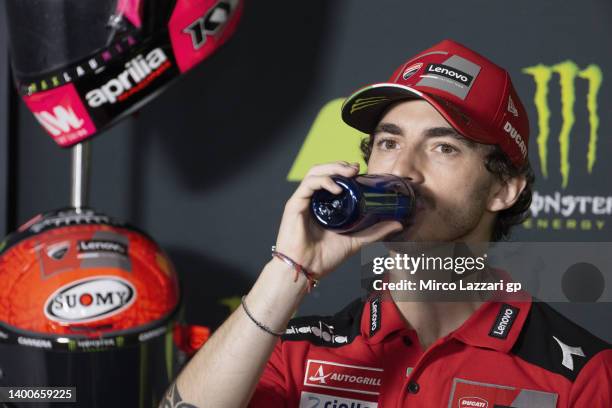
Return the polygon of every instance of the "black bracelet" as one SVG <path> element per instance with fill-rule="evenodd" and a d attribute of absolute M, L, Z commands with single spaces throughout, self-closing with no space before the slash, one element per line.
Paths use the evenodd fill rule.
<path fill-rule="evenodd" d="M 276 333 L 271 329 L 263 324 L 259 322 L 252 316 L 247 307 L 245 301 L 245 297 L 247 296 L 243 296 L 241 299 L 241 304 L 244 310 L 247 315 L 259 328 L 268 333 L 277 337 L 281 337 L 284 333 L 285 332 L 280 333 Z"/>

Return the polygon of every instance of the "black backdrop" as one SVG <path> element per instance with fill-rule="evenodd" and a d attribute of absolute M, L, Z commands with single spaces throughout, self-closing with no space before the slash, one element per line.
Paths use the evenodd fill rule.
<path fill-rule="evenodd" d="M 10 199 L 8 194 L 9 188 L 9 161 L 8 163 L 10 123 L 9 125 L 10 107 L 9 98 L 11 89 L 9 79 L 9 65 L 8 58 L 7 39 L 3 31 L 6 26 L 4 18 L 5 18 L 3 8 L 0 12 L 0 176 L 0 197 L 3 197 L 0 201 L 0 234 L 5 235 L 8 231 L 9 208 L 8 208 Z"/>
<path fill-rule="evenodd" d="M 268 258 L 284 203 L 306 166 L 327 159 L 354 159 L 358 139 L 339 123 L 338 99 L 366 84 L 386 79 L 406 58 L 444 38 L 452 38 L 479 51 L 509 70 L 531 117 L 530 156 L 538 178 L 536 189 L 539 197 L 577 196 L 612 200 L 612 165 L 606 156 L 612 149 L 612 87 L 608 77 L 612 63 L 608 40 L 612 34 L 612 5 L 606 0 L 586 0 L 579 3 L 519 0 L 512 2 L 420 2 L 348 0 L 314 0 L 287 5 L 284 1 L 248 2 L 241 25 L 234 38 L 216 54 L 134 116 L 94 140 L 91 206 L 146 229 L 170 253 L 183 282 L 187 317 L 191 322 L 216 326 L 229 314 L 229 306 L 247 290 Z M 56 147 L 20 101 L 17 105 L 15 132 L 8 133 L 7 81 L 2 80 L 7 60 L 0 59 L 0 166 L 5 166 L 8 141 L 14 144 L 9 171 L 0 179 L 0 207 L 7 227 L 12 229 L 39 212 L 64 206 L 69 202 L 70 152 Z M 543 207 L 529 224 L 516 228 L 515 240 L 550 241 L 612 241 L 612 219 L 604 204 L 566 211 Z M 355 257 L 327 280 L 304 303 L 299 313 L 332 313 L 359 294 L 358 261 Z M 612 340 L 611 314 L 610 303 L 593 304 L 555 304 L 557 308 L 603 338 Z M 569 141 L 569 156 L 561 159 L 560 140 Z M 536 76 L 550 74 L 550 82 L 536 84 Z M 538 134 L 542 140 L 548 127 L 548 142 L 537 144 Z M 536 103 L 535 96 L 547 91 L 547 97 Z M 3 34 L 0 56 L 6 53 Z M 10 195 L 6 187 L 11 183 L 16 187 Z"/>

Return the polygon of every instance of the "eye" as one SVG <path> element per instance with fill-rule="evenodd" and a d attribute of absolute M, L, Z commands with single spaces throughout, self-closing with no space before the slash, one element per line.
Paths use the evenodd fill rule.
<path fill-rule="evenodd" d="M 384 150 L 392 150 L 397 148 L 398 144 L 395 140 L 387 138 L 382 138 L 376 142 L 376 146 L 381 149 Z"/>
<path fill-rule="evenodd" d="M 439 144 L 435 147 L 436 151 L 437 151 L 445 155 L 449 155 L 459 153 L 459 150 L 454 146 L 446 143 L 442 143 L 440 144 Z"/>

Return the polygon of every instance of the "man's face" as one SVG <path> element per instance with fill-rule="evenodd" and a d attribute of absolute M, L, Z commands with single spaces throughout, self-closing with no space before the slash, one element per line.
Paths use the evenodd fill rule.
<path fill-rule="evenodd" d="M 392 106 L 382 118 L 373 134 L 374 141 L 368 167 L 368 174 L 390 173 L 409 180 L 413 185 L 419 197 L 413 223 L 395 236 L 386 239 L 394 241 L 489 241 L 494 214 L 487 209 L 493 191 L 498 185 L 494 176 L 484 166 L 486 156 L 491 147 L 473 142 L 459 135 L 443 117 L 425 100 L 408 100 Z"/>

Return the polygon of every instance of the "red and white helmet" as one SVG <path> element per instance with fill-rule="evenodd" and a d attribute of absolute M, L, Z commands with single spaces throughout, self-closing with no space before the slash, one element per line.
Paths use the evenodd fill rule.
<path fill-rule="evenodd" d="M 187 328 L 177 322 L 180 303 L 179 285 L 175 271 L 168 257 L 147 234 L 91 210 L 79 211 L 68 209 L 37 216 L 0 244 L 0 385 L 77 387 L 79 406 L 139 406 L 139 398 L 146 398 L 149 406 L 157 403 L 177 369 L 184 351 L 192 351 L 207 339 L 208 330 Z"/>

